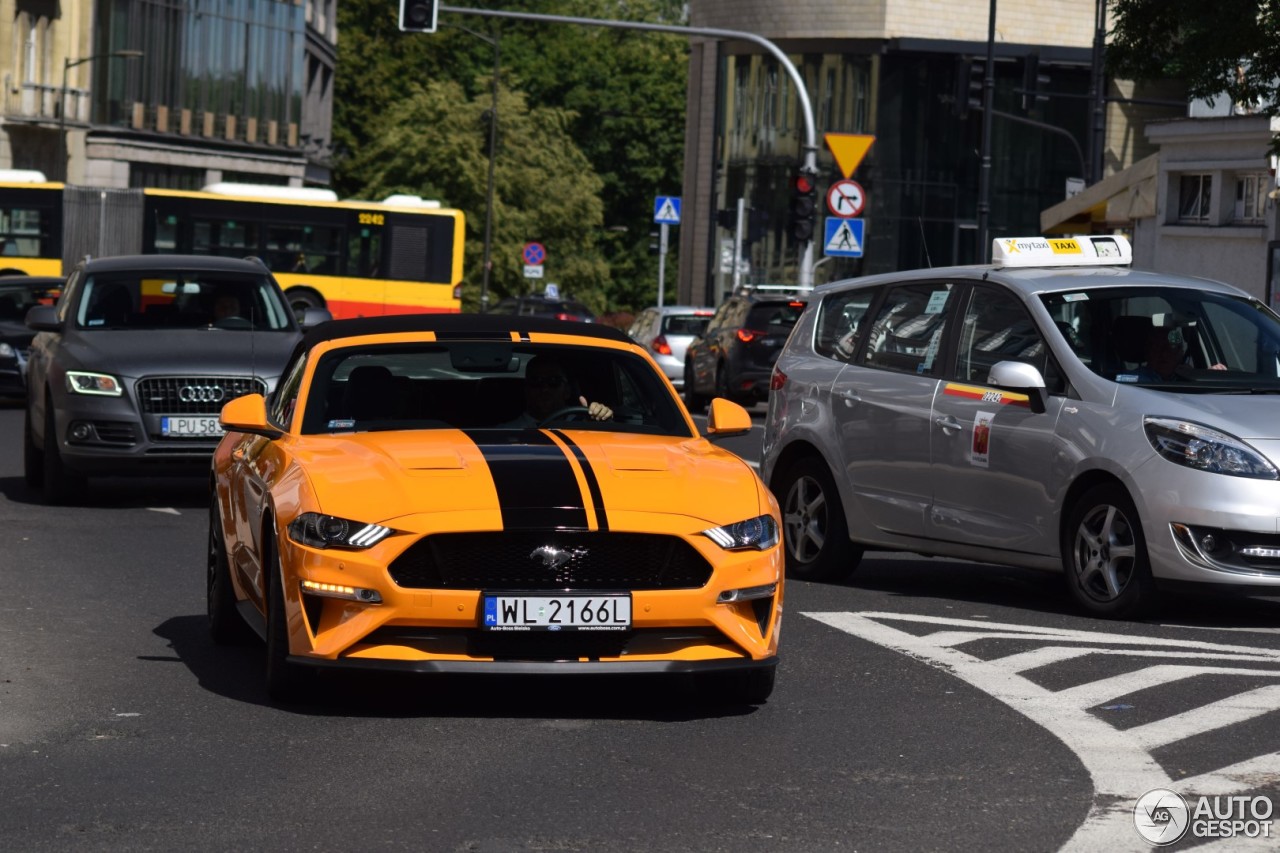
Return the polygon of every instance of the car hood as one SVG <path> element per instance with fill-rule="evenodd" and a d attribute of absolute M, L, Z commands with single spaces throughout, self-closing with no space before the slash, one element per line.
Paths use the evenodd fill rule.
<path fill-rule="evenodd" d="M 254 374 L 266 377 L 278 376 L 300 337 L 296 332 L 254 332 L 202 329 L 177 329 L 140 331 L 108 330 L 64 336 L 61 347 L 63 357 L 80 367 L 130 377 L 158 374 Z"/>
<path fill-rule="evenodd" d="M 1280 439 L 1280 394 L 1182 394 L 1134 387 L 1121 389 L 1116 402 L 1117 406 L 1146 415 L 1182 418 L 1200 423 L 1243 439 Z"/>
<path fill-rule="evenodd" d="M 636 514 L 683 516 L 707 526 L 737 522 L 768 511 L 756 474 L 743 460 L 705 440 L 570 430 L 523 430 L 497 431 L 423 430 L 306 437 L 298 441 L 298 455 L 323 512 L 358 520 L 392 523 L 398 518 L 425 513 L 468 513 L 477 527 L 508 529 L 587 526 L 608 529 L 635 529 Z"/>

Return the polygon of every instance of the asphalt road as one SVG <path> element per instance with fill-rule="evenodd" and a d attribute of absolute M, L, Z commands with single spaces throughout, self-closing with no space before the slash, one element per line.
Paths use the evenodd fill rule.
<path fill-rule="evenodd" d="M 1134 802 L 1150 788 L 1267 796 L 1280 803 L 1280 610 L 1268 602 L 1179 597 L 1151 624 L 1100 623 L 1073 612 L 1057 577 L 1029 571 L 876 553 L 845 584 L 788 584 L 778 689 L 765 706 L 732 708 L 700 706 L 683 683 L 667 680 L 326 678 L 326 700 L 302 707 L 275 708 L 264 695 L 261 648 L 214 648 L 205 632 L 203 576 L 207 495 L 202 481 L 95 480 L 75 506 L 46 508 L 24 489 L 21 474 L 21 409 L 0 410 L 0 850 L 339 850 L 520 851 L 1149 850 L 1132 823 Z M 735 447 L 749 459 L 759 431 Z M 1238 838 L 1217 849 L 1242 849 Z"/>

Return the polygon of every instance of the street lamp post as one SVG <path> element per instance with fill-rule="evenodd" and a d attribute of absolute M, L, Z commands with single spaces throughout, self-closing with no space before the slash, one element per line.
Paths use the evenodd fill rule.
<path fill-rule="evenodd" d="M 59 127 L 60 149 L 62 157 L 62 176 L 65 180 L 68 175 L 67 161 L 69 154 L 69 147 L 67 141 L 66 118 L 66 112 L 68 89 L 68 73 L 71 68 L 103 58 L 139 58 L 143 56 L 143 51 L 137 50 L 124 49 L 104 54 L 97 54 L 73 60 L 69 57 L 65 57 L 60 93 L 59 110 Z"/>

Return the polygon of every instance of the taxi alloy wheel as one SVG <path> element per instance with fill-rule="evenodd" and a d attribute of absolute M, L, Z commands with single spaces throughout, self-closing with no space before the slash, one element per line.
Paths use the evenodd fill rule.
<path fill-rule="evenodd" d="M 849 540 L 847 523 L 839 495 L 830 473 L 820 458 L 808 457 L 798 460 L 783 472 L 777 492 L 782 496 L 783 530 L 787 575 L 798 579 L 831 581 L 845 578 L 855 570 L 862 557 L 862 551 Z"/>
<path fill-rule="evenodd" d="M 1145 541 L 1136 509 L 1127 492 L 1120 485 L 1106 484 L 1089 489 L 1075 504 L 1064 529 L 1062 548 L 1064 571 L 1070 591 L 1081 605 L 1094 615 L 1112 618 L 1133 618 L 1149 610 L 1154 602 L 1155 592 Z"/>
<path fill-rule="evenodd" d="M 230 575 L 229 564 L 222 536 L 219 512 L 216 495 L 210 505 L 207 557 L 207 612 L 210 636 L 214 643 L 221 645 L 239 644 L 248 640 L 250 633 L 247 625 L 236 611 L 236 603 Z"/>
<path fill-rule="evenodd" d="M 269 570 L 266 652 L 266 683 L 269 696 L 277 702 L 290 703 L 306 699 L 310 693 L 315 672 L 288 661 L 289 641 L 287 615 L 282 588 L 283 579 L 282 568 L 275 552 L 274 537 L 264 553 L 264 562 Z"/>
<path fill-rule="evenodd" d="M 28 489 L 39 490 L 43 485 L 44 463 L 42 451 L 35 446 L 29 408 L 25 411 L 23 429 L 24 463 L 24 479 Z"/>

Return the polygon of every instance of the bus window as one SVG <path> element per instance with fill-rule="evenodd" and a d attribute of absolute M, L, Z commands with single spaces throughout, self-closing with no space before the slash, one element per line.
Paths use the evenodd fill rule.
<path fill-rule="evenodd" d="M 178 253 L 178 218 L 174 215 L 157 215 L 155 224 L 156 230 L 154 242 L 154 251 L 158 253 Z"/>
<path fill-rule="evenodd" d="M 267 259 L 270 268 L 292 272 L 332 275 L 341 273 L 338 266 L 341 229 L 306 225 L 290 227 L 268 227 L 267 232 Z"/>
<path fill-rule="evenodd" d="M 352 234 L 348 244 L 348 275 L 373 278 L 380 278 L 382 250 L 382 231 L 372 231 L 366 228 Z"/>
<path fill-rule="evenodd" d="M 193 254 L 239 257 L 259 253 L 258 223 L 230 220 L 193 219 Z"/>
<path fill-rule="evenodd" d="M 41 211 L 37 209 L 11 208 L 1 208 L 0 213 L 0 255 L 14 257 L 40 257 L 42 240 Z"/>

